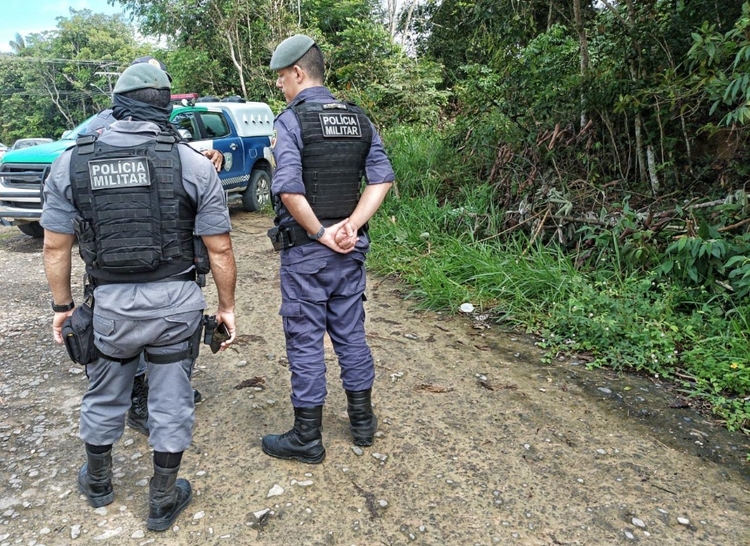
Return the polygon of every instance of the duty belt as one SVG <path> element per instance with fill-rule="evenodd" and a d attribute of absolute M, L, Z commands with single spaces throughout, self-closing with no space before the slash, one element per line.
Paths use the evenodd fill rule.
<path fill-rule="evenodd" d="M 295 222 L 293 223 L 283 224 L 274 227 L 268 230 L 267 234 L 271 240 L 274 250 L 279 251 L 320 241 L 310 238 L 304 228 Z M 321 222 L 325 227 L 329 227 L 343 220 L 343 219 L 326 219 Z M 367 233 L 367 223 L 363 227 L 358 230 L 357 235 L 362 236 Z"/>

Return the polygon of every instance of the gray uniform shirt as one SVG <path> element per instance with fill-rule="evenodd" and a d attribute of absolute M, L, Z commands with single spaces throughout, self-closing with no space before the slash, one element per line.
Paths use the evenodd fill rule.
<path fill-rule="evenodd" d="M 95 313 L 106 318 L 150 319 L 203 309 L 207 306 L 202 293 L 196 282 L 172 281 L 155 283 L 128 283 L 108 284 L 95 288 L 96 303 Z M 197 204 L 197 212 L 195 220 L 195 234 L 199 236 L 225 234 L 232 230 L 225 195 L 215 169 L 210 161 L 185 144 L 178 144 L 182 168 L 182 179 L 185 190 Z M 77 213 L 73 201 L 70 183 L 70 165 L 72 150 L 67 150 L 54 161 L 44 187 L 44 204 L 40 223 L 46 229 L 57 233 L 74 234 L 73 220 Z M 156 137 L 160 131 L 158 126 L 150 122 L 128 121 L 116 121 L 99 137 L 101 142 L 120 147 L 136 146 Z"/>

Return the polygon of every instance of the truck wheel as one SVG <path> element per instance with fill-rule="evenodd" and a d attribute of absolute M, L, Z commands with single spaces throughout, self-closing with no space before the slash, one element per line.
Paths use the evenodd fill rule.
<path fill-rule="evenodd" d="M 36 238 L 44 238 L 44 230 L 41 225 L 37 222 L 29 222 L 27 223 L 21 223 L 17 224 L 18 229 L 23 233 L 29 236 Z"/>
<path fill-rule="evenodd" d="M 242 193 L 242 201 L 244 209 L 249 212 L 255 212 L 259 211 L 270 204 L 271 188 L 271 182 L 270 175 L 265 170 L 254 170 L 252 174 L 246 190 Z"/>

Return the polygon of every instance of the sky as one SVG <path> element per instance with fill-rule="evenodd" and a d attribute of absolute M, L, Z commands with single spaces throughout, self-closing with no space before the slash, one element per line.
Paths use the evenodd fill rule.
<path fill-rule="evenodd" d="M 11 51 L 9 43 L 18 33 L 25 37 L 29 34 L 58 29 L 56 17 L 66 17 L 70 16 L 69 7 L 77 10 L 88 9 L 95 13 L 103 13 L 109 15 L 122 12 L 122 7 L 117 3 L 115 7 L 108 5 L 107 0 L 2 0 L 0 7 L 0 52 L 7 52 Z"/>

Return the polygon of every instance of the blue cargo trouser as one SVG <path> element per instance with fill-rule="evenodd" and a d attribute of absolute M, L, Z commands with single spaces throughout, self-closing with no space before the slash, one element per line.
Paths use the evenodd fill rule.
<path fill-rule="evenodd" d="M 312 256 L 300 262 L 282 265 L 280 271 L 282 302 L 280 311 L 283 321 L 292 387 L 291 401 L 294 407 L 314 407 L 324 404 L 327 393 L 325 376 L 326 368 L 324 357 L 324 334 L 328 332 L 339 361 L 342 384 L 345 390 L 358 391 L 371 388 L 374 380 L 374 367 L 373 358 L 365 338 L 364 290 L 366 286 L 365 255 L 356 251 L 347 254 L 334 253 Z"/>

